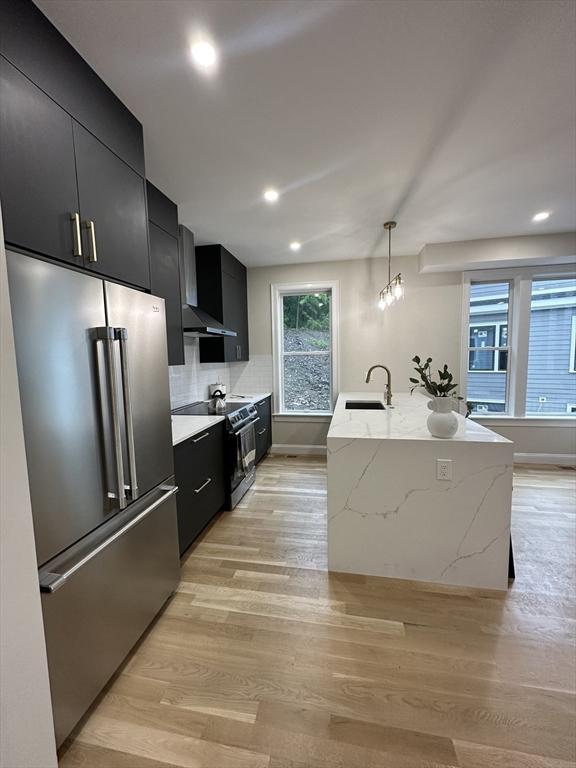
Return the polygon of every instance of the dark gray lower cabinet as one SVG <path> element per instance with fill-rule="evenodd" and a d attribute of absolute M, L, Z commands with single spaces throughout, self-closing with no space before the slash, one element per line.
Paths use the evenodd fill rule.
<path fill-rule="evenodd" d="M 256 462 L 258 463 L 267 453 L 272 445 L 271 404 L 271 397 L 269 396 L 256 403 L 256 407 L 258 412 L 259 420 L 256 424 Z"/>
<path fill-rule="evenodd" d="M 225 498 L 224 453 L 224 422 L 221 422 L 175 446 L 174 451 L 176 483 L 179 489 L 177 496 L 178 526 L 180 549 L 180 555 L 188 548 L 224 504 Z"/>

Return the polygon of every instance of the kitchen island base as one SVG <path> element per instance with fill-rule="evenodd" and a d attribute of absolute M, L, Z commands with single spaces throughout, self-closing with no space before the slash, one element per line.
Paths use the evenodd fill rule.
<path fill-rule="evenodd" d="M 451 441 L 432 438 L 426 431 L 427 401 L 421 396 L 398 395 L 396 408 L 378 412 L 345 410 L 345 401 L 362 395 L 340 395 L 328 436 L 328 562 L 329 570 L 479 588 L 507 589 L 508 579 L 513 452 L 513 443 L 461 416 L 458 434 Z M 451 479 L 439 480 L 439 462 L 449 462 Z"/>

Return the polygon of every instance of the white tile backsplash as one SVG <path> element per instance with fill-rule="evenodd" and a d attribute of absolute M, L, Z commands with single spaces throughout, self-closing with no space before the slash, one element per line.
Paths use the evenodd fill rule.
<path fill-rule="evenodd" d="M 273 378 L 272 355 L 251 355 L 250 361 L 229 364 L 223 363 L 200 363 L 199 354 L 199 338 L 184 336 L 186 365 L 169 367 L 171 403 L 173 409 L 193 402 L 208 399 L 208 385 L 218 382 L 225 383 L 228 393 L 248 394 L 272 391 Z"/>
<path fill-rule="evenodd" d="M 172 409 L 197 401 L 208 399 L 208 386 L 213 383 L 221 382 L 230 388 L 230 365 L 223 363 L 217 363 L 201 364 L 199 357 L 199 339 L 195 337 L 188 337 L 184 336 L 185 352 L 185 365 L 169 367 L 171 403 Z"/>
<path fill-rule="evenodd" d="M 272 355 L 250 355 L 250 360 L 247 362 L 240 362 L 231 364 L 230 369 L 230 393 L 247 394 L 267 392 L 272 391 L 273 385 L 273 376 Z"/>

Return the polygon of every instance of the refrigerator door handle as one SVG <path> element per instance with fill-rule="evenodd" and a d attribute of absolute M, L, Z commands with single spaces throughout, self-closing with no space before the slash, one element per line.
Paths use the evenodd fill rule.
<path fill-rule="evenodd" d="M 120 347 L 121 375 L 126 428 L 127 448 L 129 467 L 130 488 L 131 498 L 133 500 L 137 499 L 139 495 L 137 477 L 134 432 L 132 408 L 130 371 L 128 361 L 128 336 L 127 329 L 121 327 L 115 329 L 115 338 L 119 340 Z"/>
<path fill-rule="evenodd" d="M 80 559 L 62 573 L 44 572 L 41 571 L 39 575 L 41 592 L 48 593 L 52 593 L 59 589 L 70 577 L 110 545 L 124 535 L 131 529 L 150 514 L 161 505 L 171 496 L 175 494 L 178 490 L 178 486 L 160 486 L 165 492 L 157 499 L 140 513 L 133 518 L 126 524 Z"/>
<path fill-rule="evenodd" d="M 124 469 L 123 462 L 121 428 L 119 416 L 116 367 L 116 360 L 114 352 L 115 328 L 106 326 L 95 329 L 97 339 L 103 342 L 105 350 L 106 362 L 108 370 L 108 380 L 113 437 L 114 461 L 116 473 L 119 509 L 126 509 L 127 503 L 124 480 Z"/>

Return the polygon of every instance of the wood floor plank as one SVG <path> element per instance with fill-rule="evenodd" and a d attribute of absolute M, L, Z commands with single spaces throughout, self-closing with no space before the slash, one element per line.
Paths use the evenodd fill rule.
<path fill-rule="evenodd" d="M 322 457 L 271 457 L 259 465 L 257 482 L 232 512 L 225 512 L 209 527 L 183 560 L 180 589 L 60 755 L 60 768 L 387 768 L 567 768 L 576 766 L 576 471 L 567 468 L 515 467 L 512 528 L 517 577 L 507 593 L 327 572 L 326 465 Z"/>

